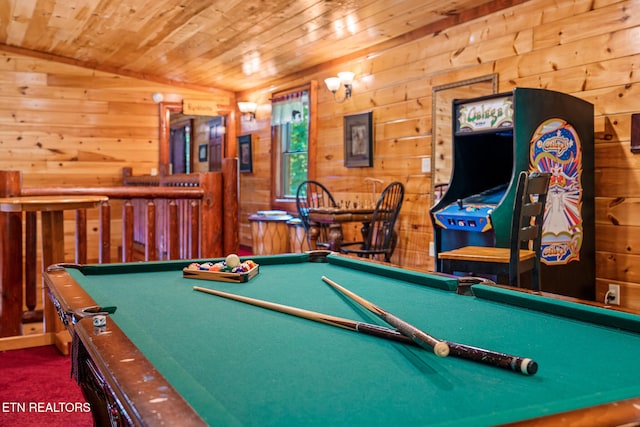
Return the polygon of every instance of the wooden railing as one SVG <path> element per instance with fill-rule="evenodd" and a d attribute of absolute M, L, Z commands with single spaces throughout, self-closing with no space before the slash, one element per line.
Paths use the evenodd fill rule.
<path fill-rule="evenodd" d="M 223 163 L 223 171 L 185 175 L 133 177 L 128 169 L 123 170 L 123 186 L 103 187 L 69 188 L 65 187 L 33 188 L 21 186 L 22 178 L 20 171 L 0 171 L 0 197 L 79 196 L 106 196 L 109 200 L 98 205 L 99 229 L 96 237 L 87 238 L 87 209 L 78 209 L 75 214 L 75 263 L 95 262 L 102 263 L 172 259 L 211 258 L 238 251 L 238 192 L 237 159 L 226 159 Z M 37 230 L 37 212 L 0 213 L 0 253 L 0 266 L 2 299 L 0 307 L 0 337 L 20 336 L 22 323 L 42 319 L 41 311 L 37 309 L 37 280 L 43 267 L 37 260 L 39 251 L 37 242 L 42 239 Z M 24 237 L 24 257 L 17 255 L 11 243 Z M 113 224 L 119 226 L 121 221 L 122 237 L 112 236 Z M 121 214 L 112 208 L 118 205 L 122 206 Z M 97 256 L 89 257 L 90 247 Z M 16 257 L 22 258 L 22 263 L 15 263 Z M 60 259 L 57 263 L 71 261 Z"/>

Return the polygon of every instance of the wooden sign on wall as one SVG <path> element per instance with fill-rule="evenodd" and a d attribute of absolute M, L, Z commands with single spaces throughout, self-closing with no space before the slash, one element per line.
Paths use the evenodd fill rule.
<path fill-rule="evenodd" d="M 185 99 L 183 102 L 183 114 L 190 115 L 213 116 L 218 116 L 218 111 L 217 104 L 211 101 L 195 100 L 189 100 Z"/>

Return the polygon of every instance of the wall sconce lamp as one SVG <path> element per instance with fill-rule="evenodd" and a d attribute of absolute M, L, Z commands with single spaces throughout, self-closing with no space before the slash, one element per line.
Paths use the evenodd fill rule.
<path fill-rule="evenodd" d="M 158 92 L 156 92 L 152 94 L 152 99 L 155 103 L 159 103 L 163 101 L 164 97 L 162 93 Z"/>
<path fill-rule="evenodd" d="M 341 103 L 350 98 L 352 93 L 352 85 L 355 73 L 346 71 L 348 72 L 339 72 L 337 77 L 332 77 L 325 79 L 325 83 L 329 91 L 333 92 L 334 100 L 337 102 Z M 344 96 L 341 100 L 336 97 L 336 94 L 342 84 L 345 88 Z"/>
<path fill-rule="evenodd" d="M 257 103 L 253 102 L 238 102 L 238 108 L 242 115 L 243 119 L 250 121 L 254 120 L 256 116 L 257 107 Z"/>

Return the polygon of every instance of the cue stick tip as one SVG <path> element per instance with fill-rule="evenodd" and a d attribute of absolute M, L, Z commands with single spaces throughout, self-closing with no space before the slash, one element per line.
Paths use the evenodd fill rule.
<path fill-rule="evenodd" d="M 434 354 L 435 354 L 439 357 L 447 357 L 449 354 L 450 349 L 447 343 L 442 341 L 438 341 L 433 348 Z"/>

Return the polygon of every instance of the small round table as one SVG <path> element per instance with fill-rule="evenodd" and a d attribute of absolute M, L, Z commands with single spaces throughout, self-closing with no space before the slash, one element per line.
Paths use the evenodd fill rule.
<path fill-rule="evenodd" d="M 4 313 L 22 309 L 22 212 L 41 212 L 42 248 L 42 270 L 55 263 L 64 262 L 64 222 L 63 211 L 92 208 L 109 199 L 104 196 L 19 196 L 15 197 L 0 198 L 0 210 L 4 217 L 5 231 L 2 244 L 2 261 L 3 265 L 2 280 L 0 288 L 7 298 L 3 296 L 2 303 L 3 322 L 8 321 L 12 326 L 2 333 L 20 334 L 21 317 L 11 315 L 12 319 L 5 318 Z M 68 344 L 70 340 L 66 331 L 62 326 L 43 286 L 44 326 L 45 334 L 50 334 L 52 341 L 64 354 L 68 354 Z M 34 263 L 36 260 L 25 260 L 26 263 Z M 5 312 L 5 307 L 10 309 Z"/>

